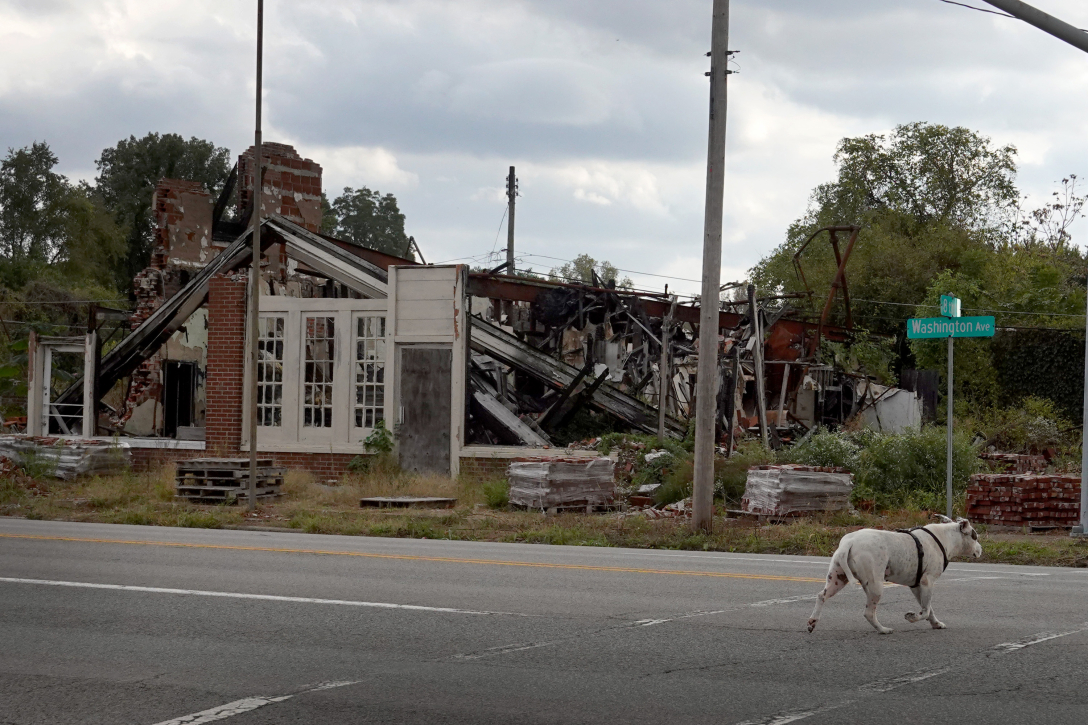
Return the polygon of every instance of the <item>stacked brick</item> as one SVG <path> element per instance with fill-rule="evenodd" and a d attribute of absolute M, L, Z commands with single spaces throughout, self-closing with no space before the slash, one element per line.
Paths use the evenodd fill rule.
<path fill-rule="evenodd" d="M 998 453 L 982 453 L 979 458 L 995 463 L 1003 468 L 1005 472 L 1020 474 L 1038 472 L 1045 472 L 1047 465 L 1047 458 L 1041 455 Z"/>
<path fill-rule="evenodd" d="M 1081 484 L 1079 476 L 1052 474 L 977 474 L 972 477 L 967 492 L 967 515 L 972 521 L 990 524 L 1014 526 L 1073 526 L 1079 517 L 1080 491 Z"/>
<path fill-rule="evenodd" d="M 742 512 L 778 516 L 793 516 L 822 511 L 848 510 L 853 486 L 853 475 L 843 468 L 821 467 L 788 464 L 784 465 L 762 465 L 749 468 L 745 491 L 741 504 Z"/>

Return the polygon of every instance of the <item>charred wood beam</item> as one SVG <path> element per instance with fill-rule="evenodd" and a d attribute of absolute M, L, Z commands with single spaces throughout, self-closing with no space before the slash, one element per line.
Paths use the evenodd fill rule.
<path fill-rule="evenodd" d="M 648 316 L 662 318 L 667 314 L 670 306 L 667 296 L 641 293 L 627 295 L 614 290 L 589 288 L 583 285 L 472 273 L 469 277 L 468 291 L 472 296 L 504 300 L 534 303 L 540 295 L 558 287 L 602 293 L 617 294 L 632 303 L 636 302 Z M 677 305 L 674 321 L 690 323 L 694 326 L 699 325 L 699 306 Z M 745 321 L 746 316 L 722 310 L 719 315 L 719 329 L 735 329 Z M 776 324 L 786 328 L 790 333 L 803 336 L 807 330 L 814 330 L 815 326 L 800 320 L 782 319 Z M 848 340 L 849 333 L 846 329 L 825 325 L 822 329 L 822 336 L 839 343 Z"/>
<path fill-rule="evenodd" d="M 571 385 L 578 376 L 579 370 L 571 365 L 551 357 L 479 318 L 473 317 L 471 321 L 470 345 L 473 350 L 486 354 L 539 380 L 553 389 L 561 390 Z M 656 434 L 656 409 L 608 384 L 602 384 L 594 393 L 591 403 L 595 408 L 618 418 L 634 428 L 650 434 Z M 666 420 L 667 435 L 681 440 L 686 433 L 686 425 L 670 416 Z"/>

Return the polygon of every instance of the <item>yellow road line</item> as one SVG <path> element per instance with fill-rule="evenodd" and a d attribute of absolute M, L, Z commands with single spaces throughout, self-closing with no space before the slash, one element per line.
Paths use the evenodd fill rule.
<path fill-rule="evenodd" d="M 159 546 L 166 547 L 298 554 L 357 557 L 363 558 L 485 565 L 627 573 L 708 577 L 759 580 L 823 583 L 823 579 L 774 575 L 634 568 L 493 560 L 456 558 L 340 551 L 300 549 L 166 542 L 9 534 L 0 533 L 0 538 L 14 539 L 124 545 Z"/>

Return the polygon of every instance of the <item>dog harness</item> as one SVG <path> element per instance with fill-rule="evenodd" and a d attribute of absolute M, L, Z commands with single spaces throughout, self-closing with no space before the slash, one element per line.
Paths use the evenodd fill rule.
<path fill-rule="evenodd" d="M 924 553 L 922 545 L 919 539 L 913 532 L 920 530 L 928 534 L 937 544 L 942 553 L 944 562 L 942 572 L 947 569 L 948 563 L 948 559 L 946 551 L 943 545 L 933 532 L 922 526 L 918 526 L 910 529 L 900 529 L 896 531 L 907 534 L 913 539 L 916 547 L 918 559 L 916 582 L 911 586 L 912 589 L 919 587 L 921 578 L 924 570 Z"/>

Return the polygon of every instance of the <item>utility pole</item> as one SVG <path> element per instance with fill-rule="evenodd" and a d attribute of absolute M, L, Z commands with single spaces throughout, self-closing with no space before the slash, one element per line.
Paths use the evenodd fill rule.
<path fill-rule="evenodd" d="M 707 166 L 697 380 L 692 525 L 694 530 L 711 531 L 713 523 L 714 457 L 716 440 L 716 387 L 718 380 L 718 337 L 720 314 L 720 288 L 727 102 L 729 6 L 729 0 L 713 0 L 710 84 L 708 159 Z"/>
<path fill-rule="evenodd" d="M 250 279 L 250 297 L 248 327 L 248 361 L 249 365 L 248 388 L 249 457 L 248 510 L 252 512 L 256 509 L 258 408 L 258 388 L 259 310 L 261 275 L 261 206 L 263 186 L 262 151 L 262 94 L 263 72 L 263 28 L 264 0 L 258 0 L 257 23 L 256 108 L 254 159 L 254 178 L 252 198 L 252 253 Z"/>
<path fill-rule="evenodd" d="M 515 227 L 515 208 L 518 184 L 515 174 L 515 167 L 511 165 L 507 181 L 508 211 L 508 222 L 507 265 L 506 274 L 513 277 L 515 273 L 514 239 Z"/>
<path fill-rule="evenodd" d="M 1039 29 L 1088 53 L 1088 34 L 1073 26 L 1032 6 L 1018 0 L 984 0 L 989 4 Z M 1073 536 L 1088 536 L 1088 315 L 1086 315 L 1086 326 L 1084 407 L 1082 423 L 1081 494 L 1079 525 L 1073 528 Z"/>

